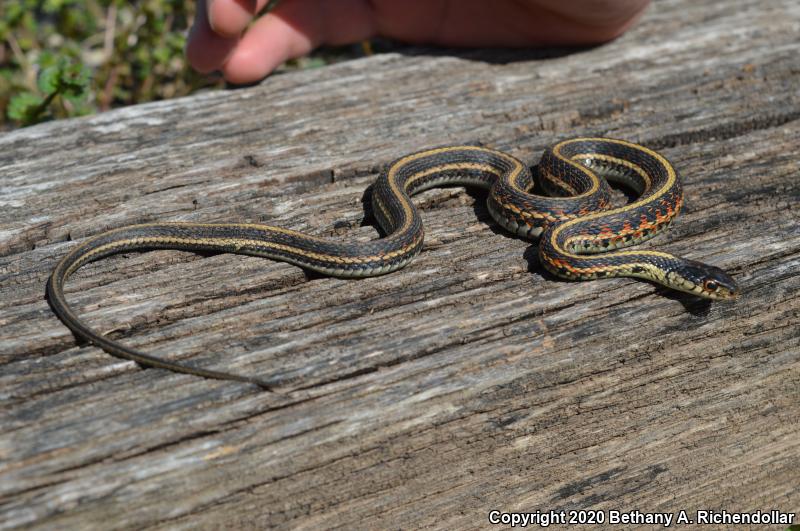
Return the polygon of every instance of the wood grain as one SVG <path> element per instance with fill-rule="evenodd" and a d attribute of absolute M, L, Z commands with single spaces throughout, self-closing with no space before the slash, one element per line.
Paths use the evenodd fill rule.
<path fill-rule="evenodd" d="M 259 86 L 122 109 L 87 118 L 41 125 L 0 135 L 0 528 L 487 528 L 489 511 L 608 509 L 675 512 L 681 509 L 797 510 L 800 502 L 800 191 L 797 156 L 800 139 L 800 6 L 796 1 L 657 1 L 638 26 L 612 44 L 581 50 L 507 51 L 405 50 L 319 69 L 274 76 Z M 140 367 L 76 342 L 43 300 L 46 275 L 75 242 L 109 228 L 151 220 L 262 221 L 347 240 L 377 237 L 363 211 L 365 191 L 381 167 L 399 155 L 433 145 L 476 141 L 510 151 L 533 165 L 543 147 L 561 138 L 599 133 L 640 142 L 663 151 L 684 176 L 687 203 L 683 216 L 650 246 L 725 267 L 744 288 L 736 304 L 702 304 L 627 278 L 579 283 L 559 281 L 541 270 L 533 244 L 508 236 L 490 220 L 480 193 L 456 188 L 425 192 L 420 198 L 427 230 L 425 251 L 409 267 L 392 275 L 356 281 L 314 277 L 294 267 L 251 257 L 160 252 L 116 256 L 85 267 L 68 283 L 69 300 L 94 328 L 153 354 L 211 368 L 261 375 L 277 385 L 282 394 Z"/>

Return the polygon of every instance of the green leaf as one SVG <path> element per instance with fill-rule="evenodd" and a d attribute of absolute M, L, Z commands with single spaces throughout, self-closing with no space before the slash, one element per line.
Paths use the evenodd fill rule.
<path fill-rule="evenodd" d="M 90 72 L 88 68 L 64 55 L 56 57 L 42 57 L 40 63 L 47 62 L 51 66 L 44 67 L 39 76 L 37 82 L 40 91 L 45 95 L 58 94 L 71 98 L 83 98 L 89 90 Z"/>
<path fill-rule="evenodd" d="M 168 62 L 171 56 L 171 50 L 165 46 L 158 46 L 153 51 L 153 56 L 159 64 L 164 64 Z"/>
<path fill-rule="evenodd" d="M 15 26 L 23 16 L 25 12 L 24 8 L 19 1 L 11 1 L 6 7 L 6 12 L 4 16 L 5 20 L 12 26 Z"/>
<path fill-rule="evenodd" d="M 26 125 L 35 122 L 41 112 L 41 108 L 44 100 L 40 97 L 30 92 L 23 92 L 12 97 L 9 103 L 7 111 L 8 117 L 14 120 L 21 122 Z"/>
<path fill-rule="evenodd" d="M 57 56 L 50 50 L 42 50 L 36 62 L 40 68 L 45 69 L 49 67 L 57 65 Z"/>
<path fill-rule="evenodd" d="M 88 68 L 81 64 L 75 63 L 69 65 L 61 71 L 60 82 L 61 91 L 64 95 L 74 97 L 81 97 L 85 96 L 88 90 L 90 78 L 90 72 Z"/>
<path fill-rule="evenodd" d="M 49 94 L 57 91 L 60 84 L 59 79 L 61 72 L 59 66 L 49 66 L 51 67 L 44 68 L 39 75 L 37 82 L 38 87 L 41 92 L 45 94 Z"/>
<path fill-rule="evenodd" d="M 304 68 L 310 69 L 319 68 L 324 66 L 328 63 L 324 58 L 314 57 L 310 57 L 305 59 Z"/>
<path fill-rule="evenodd" d="M 49 13 L 55 13 L 59 11 L 63 5 L 63 2 L 59 0 L 45 0 L 43 3 L 43 8 L 44 12 Z"/>

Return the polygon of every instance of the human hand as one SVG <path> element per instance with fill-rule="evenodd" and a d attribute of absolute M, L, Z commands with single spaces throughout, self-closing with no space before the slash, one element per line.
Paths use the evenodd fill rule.
<path fill-rule="evenodd" d="M 533 47 L 538 46 L 601 43 L 617 37 L 632 25 L 648 4 L 649 0 L 432 0 L 283 0 L 270 12 L 254 21 L 253 16 L 265 6 L 268 0 L 198 0 L 197 15 L 189 37 L 187 55 L 192 67 L 201 72 L 221 70 L 225 78 L 232 83 L 249 83 L 261 79 L 288 59 L 303 56 L 319 45 L 339 45 L 361 41 L 378 35 L 410 43 L 468 47 Z"/>

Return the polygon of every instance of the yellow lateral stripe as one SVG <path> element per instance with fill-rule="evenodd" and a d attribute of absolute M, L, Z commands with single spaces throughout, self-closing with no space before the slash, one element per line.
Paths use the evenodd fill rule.
<path fill-rule="evenodd" d="M 597 191 L 600 185 L 599 178 L 594 172 L 584 166 L 561 154 L 562 147 L 570 141 L 565 142 L 561 142 L 552 148 L 552 153 L 561 160 L 574 167 L 585 174 L 590 178 L 592 185 L 588 191 L 578 197 L 589 195 Z"/>
<path fill-rule="evenodd" d="M 642 146 L 623 141 L 611 139 L 579 138 L 561 142 L 553 148 L 554 154 L 558 149 L 558 155 L 565 160 L 570 160 L 560 154 L 561 148 L 571 143 L 582 142 L 595 142 L 616 143 L 648 154 L 658 161 L 666 171 L 667 179 L 665 183 L 647 202 L 662 199 L 675 184 L 677 180 L 676 172 L 670 163 L 661 155 Z M 551 245 L 560 253 L 569 258 L 593 260 L 601 258 L 588 255 L 580 255 L 569 252 L 558 245 L 557 239 L 560 232 L 576 224 L 631 211 L 642 207 L 645 203 L 636 202 L 614 209 L 592 213 L 566 222 L 556 227 L 551 234 Z M 614 256 L 625 256 L 640 253 L 654 253 L 651 251 L 614 252 Z M 600 153 L 582 153 L 582 157 L 600 158 L 606 156 Z M 661 253 L 662 256 L 673 257 L 665 253 Z"/>
<path fill-rule="evenodd" d="M 445 153 L 464 151 L 484 151 L 503 158 L 513 163 L 514 167 L 509 174 L 509 179 L 515 179 L 517 175 L 522 172 L 522 166 L 516 159 L 504 153 L 487 148 L 467 146 L 458 146 L 454 147 L 449 147 L 437 148 L 420 152 L 401 158 L 390 167 L 387 175 L 389 184 L 393 194 L 397 199 L 402 197 L 397 180 L 398 173 L 405 166 L 410 163 L 425 157 Z M 405 215 L 405 223 L 398 231 L 402 233 L 409 229 L 412 217 L 411 205 L 404 201 L 400 201 Z M 441 166 L 431 168 L 434 172 L 439 170 Z M 416 177 L 415 173 L 410 179 Z"/>
<path fill-rule="evenodd" d="M 488 164 L 476 163 L 451 163 L 433 167 L 432 167 L 414 174 L 406 180 L 405 187 L 408 188 L 414 183 L 419 180 L 430 175 L 443 171 L 464 169 L 475 170 L 480 170 L 498 176 L 503 175 L 500 171 Z"/>
<path fill-rule="evenodd" d="M 628 168 L 637 173 L 644 181 L 647 188 L 652 184 L 652 180 L 650 176 L 644 168 L 630 161 L 616 157 L 608 155 L 593 153 L 580 153 L 572 156 L 572 159 L 592 159 L 601 160 L 614 163 Z"/>
<path fill-rule="evenodd" d="M 630 269 L 637 267 L 648 270 L 655 271 L 662 271 L 652 264 L 645 263 L 629 262 L 630 263 L 615 265 L 606 265 L 602 267 L 582 268 L 575 267 L 568 264 L 567 265 L 566 269 L 574 273 L 581 274 L 597 274 L 598 272 L 609 271 L 609 270 L 616 271 Z M 555 267 L 559 267 L 559 266 L 550 262 Z"/>
<path fill-rule="evenodd" d="M 215 239 L 168 237 L 144 237 L 125 240 L 118 240 L 95 248 L 78 256 L 82 259 L 90 259 L 94 256 L 118 248 L 123 248 L 128 245 L 145 246 L 149 244 L 160 244 L 165 245 L 176 244 L 201 246 L 205 245 L 220 248 L 227 246 L 236 249 L 247 247 L 258 248 L 268 248 L 283 251 L 324 262 L 345 263 L 360 263 L 389 260 L 397 256 L 405 254 L 419 243 L 420 236 L 416 236 L 411 242 L 400 248 L 382 255 L 344 257 L 302 250 L 294 246 L 259 240 L 248 240 L 236 238 L 228 239 Z"/>
<path fill-rule="evenodd" d="M 546 169 L 540 169 L 540 174 L 549 181 L 555 185 L 565 190 L 572 196 L 577 196 L 578 194 L 576 189 L 567 183 L 557 178 L 551 173 Z"/>

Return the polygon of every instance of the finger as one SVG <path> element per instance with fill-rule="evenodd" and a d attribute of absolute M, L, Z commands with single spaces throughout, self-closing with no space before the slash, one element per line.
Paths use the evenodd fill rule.
<path fill-rule="evenodd" d="M 205 0 L 200 0 L 197 4 L 197 10 L 194 23 L 189 34 L 186 47 L 186 56 L 192 67 L 199 72 L 206 73 L 220 69 L 238 43 L 238 37 L 228 38 L 220 36 L 211 29 L 208 19 Z"/>
<path fill-rule="evenodd" d="M 207 2 L 207 8 L 209 24 L 213 31 L 221 36 L 230 38 L 239 36 L 245 30 L 257 13 L 262 10 L 269 0 L 201 0 Z"/>
<path fill-rule="evenodd" d="M 556 26 L 563 26 L 565 33 L 560 36 L 562 41 L 580 43 L 604 42 L 617 37 L 633 25 L 641 16 L 649 4 L 650 0 L 576 0 L 572 2 L 563 2 L 563 0 L 536 0 L 536 4 L 557 19 Z"/>
<path fill-rule="evenodd" d="M 305 55 L 313 49 L 314 43 L 311 37 L 297 30 L 282 19 L 271 14 L 261 18 L 248 30 L 223 66 L 223 73 L 227 81 L 237 84 L 242 84 L 256 81 L 264 77 L 288 59 Z"/>
<path fill-rule="evenodd" d="M 304 56 L 321 44 L 341 44 L 366 39 L 375 32 L 369 4 L 362 0 L 343 0 L 333 3 L 322 0 L 289 0 L 279 4 L 275 10 L 260 18 L 248 29 L 224 66 L 225 78 L 234 83 L 249 83 L 264 77 L 288 59 Z"/>

